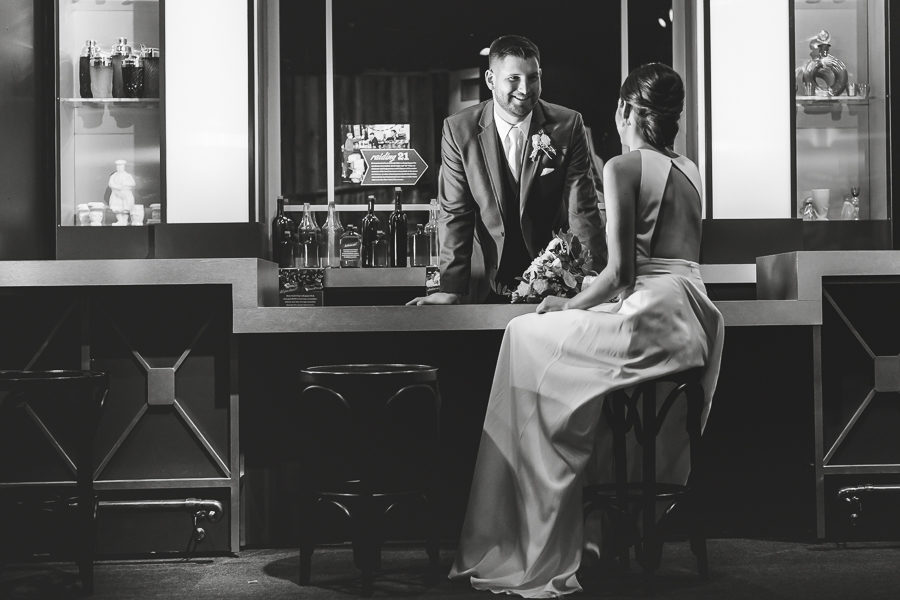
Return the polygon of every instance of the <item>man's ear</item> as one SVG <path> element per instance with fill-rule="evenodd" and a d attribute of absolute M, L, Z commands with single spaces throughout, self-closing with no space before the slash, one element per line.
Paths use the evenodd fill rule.
<path fill-rule="evenodd" d="M 485 71 L 485 78 L 486 84 L 489 89 L 493 91 L 494 87 L 494 74 L 492 70 L 489 69 Z"/>

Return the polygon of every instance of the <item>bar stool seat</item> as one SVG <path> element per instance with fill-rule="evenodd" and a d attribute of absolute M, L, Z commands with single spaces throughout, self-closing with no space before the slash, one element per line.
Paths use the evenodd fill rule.
<path fill-rule="evenodd" d="M 77 525 L 76 560 L 84 593 L 92 593 L 94 586 L 93 568 L 96 544 L 96 529 L 97 501 L 94 493 L 93 478 L 93 442 L 99 423 L 101 410 L 108 391 L 109 379 L 107 373 L 96 371 L 60 370 L 38 371 L 26 371 L 0 370 L 0 419 L 18 410 L 28 411 L 32 409 L 29 403 L 34 401 L 72 404 L 76 410 L 71 411 L 75 416 L 68 424 L 66 439 L 71 441 L 71 448 L 61 443 L 58 448 L 73 468 L 76 482 L 76 495 L 66 500 L 66 504 L 75 508 Z M 16 494 L 17 485 L 4 488 L 4 498 Z"/>
<path fill-rule="evenodd" d="M 614 482 L 584 486 L 585 513 L 598 507 L 607 508 L 612 518 L 614 545 L 623 566 L 628 567 L 630 545 L 634 544 L 636 557 L 646 574 L 652 574 L 660 565 L 663 541 L 660 525 L 678 504 L 687 505 L 691 551 L 696 555 L 698 572 L 703 579 L 708 578 L 708 562 L 705 536 L 690 485 L 656 481 L 656 442 L 659 432 L 675 402 L 683 398 L 687 404 L 686 431 L 689 438 L 691 471 L 695 471 L 699 464 L 699 450 L 701 435 L 701 415 L 705 396 L 700 381 L 702 369 L 697 368 L 646 381 L 636 386 L 630 394 L 625 390 L 613 392 L 604 400 L 603 413 L 611 427 L 613 438 Z M 627 482 L 626 434 L 632 429 L 641 448 L 641 481 Z M 657 387 L 660 383 L 673 386 L 657 409 Z M 657 521 L 657 507 L 662 501 L 669 504 L 662 521 Z M 641 519 L 641 534 L 637 539 L 634 533 L 638 513 Z"/>
<path fill-rule="evenodd" d="M 384 516 L 409 499 L 424 507 L 427 515 L 426 548 L 430 563 L 430 577 L 436 576 L 439 565 L 439 537 L 435 489 L 439 453 L 440 401 L 436 368 L 424 365 L 396 364 L 348 364 L 316 366 L 303 369 L 300 375 L 302 389 L 299 400 L 299 420 L 301 455 L 301 494 L 300 585 L 309 585 L 313 549 L 322 533 L 317 511 L 324 503 L 336 507 L 350 520 L 354 561 L 362 576 L 362 595 L 371 595 L 375 571 L 380 567 L 380 548 L 385 536 L 382 528 Z"/>

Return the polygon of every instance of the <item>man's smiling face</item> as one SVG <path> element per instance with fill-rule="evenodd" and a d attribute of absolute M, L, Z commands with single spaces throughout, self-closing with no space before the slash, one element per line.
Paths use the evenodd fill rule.
<path fill-rule="evenodd" d="M 526 117 L 532 110 L 536 104 L 541 94 L 541 70 L 536 58 L 532 57 L 527 59 L 514 56 L 508 56 L 491 62 L 490 68 L 486 73 L 486 82 L 501 113 L 512 123 L 517 123 Z"/>

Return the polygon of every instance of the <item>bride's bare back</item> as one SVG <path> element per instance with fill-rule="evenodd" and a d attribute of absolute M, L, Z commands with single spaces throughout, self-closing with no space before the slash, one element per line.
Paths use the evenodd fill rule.
<path fill-rule="evenodd" d="M 651 256 L 661 258 L 675 258 L 699 262 L 701 231 L 701 200 L 698 192 L 686 175 L 682 172 L 677 164 L 673 163 L 661 201 L 656 226 L 651 243 Z"/>

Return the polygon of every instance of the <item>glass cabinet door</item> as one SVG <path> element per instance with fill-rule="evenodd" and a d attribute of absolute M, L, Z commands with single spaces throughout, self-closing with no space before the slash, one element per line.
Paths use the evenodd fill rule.
<path fill-rule="evenodd" d="M 890 218 L 890 194 L 887 114 L 886 13 L 884 0 L 794 0 L 794 45 L 796 130 L 796 217 L 809 221 L 862 220 L 886 220 Z"/>
<path fill-rule="evenodd" d="M 160 31 L 160 0 L 57 0 L 58 55 L 58 226 L 138 226 L 162 222 L 165 213 L 161 182 Z"/>

